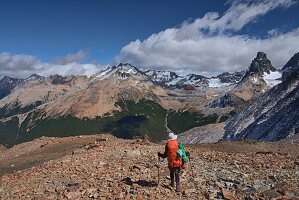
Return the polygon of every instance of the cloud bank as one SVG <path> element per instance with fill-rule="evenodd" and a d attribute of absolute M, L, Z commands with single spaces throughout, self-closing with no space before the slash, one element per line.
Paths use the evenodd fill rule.
<path fill-rule="evenodd" d="M 244 26 L 255 21 L 261 16 L 276 8 L 287 8 L 297 2 L 294 0 L 252 0 L 250 1 L 238 0 L 226 2 L 230 4 L 230 8 L 221 16 L 217 13 L 213 12 L 206 13 L 203 17 L 190 22 L 184 22 L 180 27 L 170 28 L 156 34 L 153 34 L 148 38 L 142 41 L 138 40 L 131 42 L 122 48 L 120 54 L 115 58 L 115 62 L 128 62 L 138 66 L 161 69 L 180 70 L 184 69 L 212 75 L 226 71 L 237 71 L 246 69 L 258 51 L 263 51 L 267 53 L 269 58 L 275 67 L 281 67 L 294 53 L 299 51 L 298 40 L 299 42 L 299 28 L 286 33 L 280 33 L 279 29 L 268 30 L 268 37 L 263 39 L 253 38 L 247 35 L 243 35 L 237 34 Z"/>
<path fill-rule="evenodd" d="M 4 76 L 9 76 L 22 78 L 27 77 L 34 73 L 36 73 L 40 75 L 47 76 L 54 74 L 59 74 L 64 76 L 73 75 L 85 75 L 90 76 L 95 73 L 99 70 L 98 66 L 94 64 L 82 64 L 78 62 L 83 59 L 84 59 L 86 54 L 82 50 L 74 54 L 69 54 L 65 57 L 61 57 L 57 59 L 54 63 L 43 62 L 34 56 L 22 54 L 20 55 L 14 55 L 9 53 L 3 52 L 5 53 L 0 53 L 0 78 Z"/>
<path fill-rule="evenodd" d="M 77 52 L 72 54 L 68 54 L 65 56 L 56 58 L 55 60 L 54 58 L 54 63 L 64 65 L 71 63 L 77 62 L 81 62 L 82 60 L 86 58 L 87 54 L 88 53 L 82 50 L 80 50 Z"/>

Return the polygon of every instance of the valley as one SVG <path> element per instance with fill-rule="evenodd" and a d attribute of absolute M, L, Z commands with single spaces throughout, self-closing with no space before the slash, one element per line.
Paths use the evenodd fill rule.
<path fill-rule="evenodd" d="M 224 73 L 218 76 L 209 78 L 200 75 L 190 74 L 183 76 L 179 75 L 174 72 L 149 70 L 143 71 L 128 63 L 115 66 L 109 66 L 90 77 L 84 76 L 76 76 L 64 77 L 57 75 L 52 75 L 48 77 L 33 75 L 26 79 L 13 79 L 5 76 L 0 82 L 4 85 L 9 86 L 9 91 L 0 101 L 0 143 L 8 147 L 44 136 L 53 137 L 61 137 L 102 133 L 111 133 L 115 136 L 128 139 L 140 136 L 147 136 L 152 141 L 158 142 L 167 138 L 167 133 L 169 129 L 180 135 L 182 139 L 187 138 L 184 142 L 192 141 L 197 143 L 206 142 L 214 142 L 220 139 L 236 140 L 245 139 L 253 139 L 273 141 L 283 139 L 298 132 L 297 109 L 296 103 L 298 98 L 298 73 L 296 61 L 298 58 L 297 53 L 280 73 L 271 64 L 265 53 L 259 51 L 246 72 Z M 260 134 L 251 132 L 252 129 L 260 130 L 261 123 L 265 123 L 267 110 L 271 111 L 275 109 L 282 114 L 286 112 L 280 109 L 290 109 L 294 112 L 286 122 L 289 128 L 287 132 L 282 135 L 277 128 L 269 132 L 273 136 L 269 137 L 266 129 Z M 256 121 L 261 113 L 262 122 Z M 279 124 L 282 118 L 277 117 L 276 123 Z M 255 122 L 256 126 L 250 125 Z M 273 115 L 268 112 L 267 115 Z"/>

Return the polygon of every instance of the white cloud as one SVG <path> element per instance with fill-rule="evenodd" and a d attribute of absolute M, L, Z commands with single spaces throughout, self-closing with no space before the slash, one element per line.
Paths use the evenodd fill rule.
<path fill-rule="evenodd" d="M 252 38 L 247 35 L 236 35 L 235 33 L 240 30 L 247 24 L 254 21 L 259 17 L 278 7 L 289 7 L 297 1 L 291 0 L 261 0 L 247 1 L 237 0 L 235 1 L 230 1 L 231 7 L 220 17 L 218 13 L 212 12 L 208 13 L 192 22 L 185 22 L 179 27 L 167 29 L 151 36 L 143 41 L 138 40 L 134 41 L 123 47 L 119 55 L 115 58 L 115 62 L 129 62 L 135 65 L 140 66 L 161 69 L 165 68 L 175 70 L 180 70 L 184 69 L 207 73 L 213 75 L 221 72 L 243 70 L 247 68 L 252 60 L 256 55 L 257 51 L 265 51 L 275 67 L 281 67 L 294 53 L 299 51 L 299 47 L 296 42 L 299 41 L 299 28 L 290 32 L 282 34 L 276 31 L 269 32 L 269 37 L 265 39 Z"/>
<path fill-rule="evenodd" d="M 87 54 L 88 53 L 82 50 L 77 51 L 79 52 L 74 53 L 66 54 L 68 55 L 61 57 L 56 57 L 58 58 L 54 59 L 54 63 L 59 64 L 65 65 L 66 64 L 77 62 L 79 62 L 86 58 Z"/>
<path fill-rule="evenodd" d="M 0 53 L 0 78 L 6 75 L 14 77 L 23 77 L 21 78 L 27 77 L 34 73 L 41 75 L 46 76 L 53 74 L 59 74 L 64 76 L 71 75 L 85 75 L 90 76 L 98 71 L 99 67 L 95 64 L 83 64 L 75 62 L 60 64 L 49 63 L 40 61 L 39 59 L 33 56 L 22 54 L 18 55 L 14 55 L 9 53 Z"/>

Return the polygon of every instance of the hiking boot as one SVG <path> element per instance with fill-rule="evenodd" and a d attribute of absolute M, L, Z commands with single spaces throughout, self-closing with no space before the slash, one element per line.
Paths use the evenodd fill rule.
<path fill-rule="evenodd" d="M 176 185 L 176 190 L 174 191 L 179 192 L 181 191 L 181 190 L 179 185 Z"/>
<path fill-rule="evenodd" d="M 169 186 L 174 187 L 174 182 L 170 182 Z"/>

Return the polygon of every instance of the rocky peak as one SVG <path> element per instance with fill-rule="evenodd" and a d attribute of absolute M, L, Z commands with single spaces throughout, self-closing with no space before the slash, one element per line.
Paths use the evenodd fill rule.
<path fill-rule="evenodd" d="M 144 72 L 146 73 L 145 74 L 151 78 L 154 82 L 167 82 L 178 78 L 179 77 L 175 72 L 159 70 L 148 70 Z"/>
<path fill-rule="evenodd" d="M 26 77 L 26 81 L 37 80 L 43 77 L 39 75 L 34 73 L 35 74 L 30 75 L 27 79 Z"/>
<path fill-rule="evenodd" d="M 294 54 L 290 60 L 286 63 L 282 69 L 283 71 L 286 70 L 290 68 L 295 68 L 293 67 L 298 68 L 299 68 L 299 52 L 298 52 Z"/>
<path fill-rule="evenodd" d="M 1 99 L 10 94 L 15 87 L 23 82 L 23 79 L 19 79 L 10 77 L 8 76 L 4 76 L 0 81 L 0 99 Z"/>
<path fill-rule="evenodd" d="M 297 54 L 294 54 L 292 58 L 286 63 L 282 69 L 283 73 L 282 79 L 285 80 L 290 77 L 296 76 L 296 73 L 298 76 L 299 72 L 299 52 L 295 53 Z"/>
<path fill-rule="evenodd" d="M 57 75 L 50 75 L 49 79 L 50 78 L 52 82 L 52 84 L 65 84 L 63 83 L 68 82 L 64 79 L 66 78 L 60 75 L 56 74 Z"/>
<path fill-rule="evenodd" d="M 272 72 L 277 70 L 272 66 L 271 62 L 267 57 L 266 53 L 262 52 L 258 52 L 257 55 L 257 56 L 252 62 L 249 68 L 248 74 L 249 73 L 253 73 L 257 74 L 261 76 L 265 73 L 269 74 L 272 70 Z"/>
<path fill-rule="evenodd" d="M 122 76 L 127 77 L 131 75 L 143 75 L 144 73 L 138 69 L 138 68 L 133 65 L 129 63 L 124 63 L 126 64 L 121 63 L 114 69 L 117 69 L 118 74 Z"/>
<path fill-rule="evenodd" d="M 216 78 L 217 78 L 223 83 L 236 83 L 240 81 L 245 74 L 245 71 L 240 71 L 242 72 L 236 72 L 232 73 L 226 72 L 223 73 L 218 75 Z"/>
<path fill-rule="evenodd" d="M 208 78 L 204 76 L 195 74 L 190 74 L 188 75 L 187 76 L 188 80 L 207 80 Z"/>
<path fill-rule="evenodd" d="M 267 59 L 267 57 L 266 53 L 262 52 L 258 52 L 257 55 L 257 59 Z"/>
<path fill-rule="evenodd" d="M 102 80 L 110 77 L 113 75 L 117 75 L 119 78 L 124 79 L 125 79 L 130 76 L 140 76 L 144 75 L 144 72 L 143 72 L 136 67 L 129 63 L 124 63 L 126 64 L 121 63 L 116 66 L 109 66 L 105 69 L 101 70 L 92 76 L 91 78 L 94 78 Z"/>
<path fill-rule="evenodd" d="M 2 83 L 9 83 L 16 82 L 20 81 L 20 79 L 9 77 L 11 76 L 4 76 L 0 81 Z"/>

